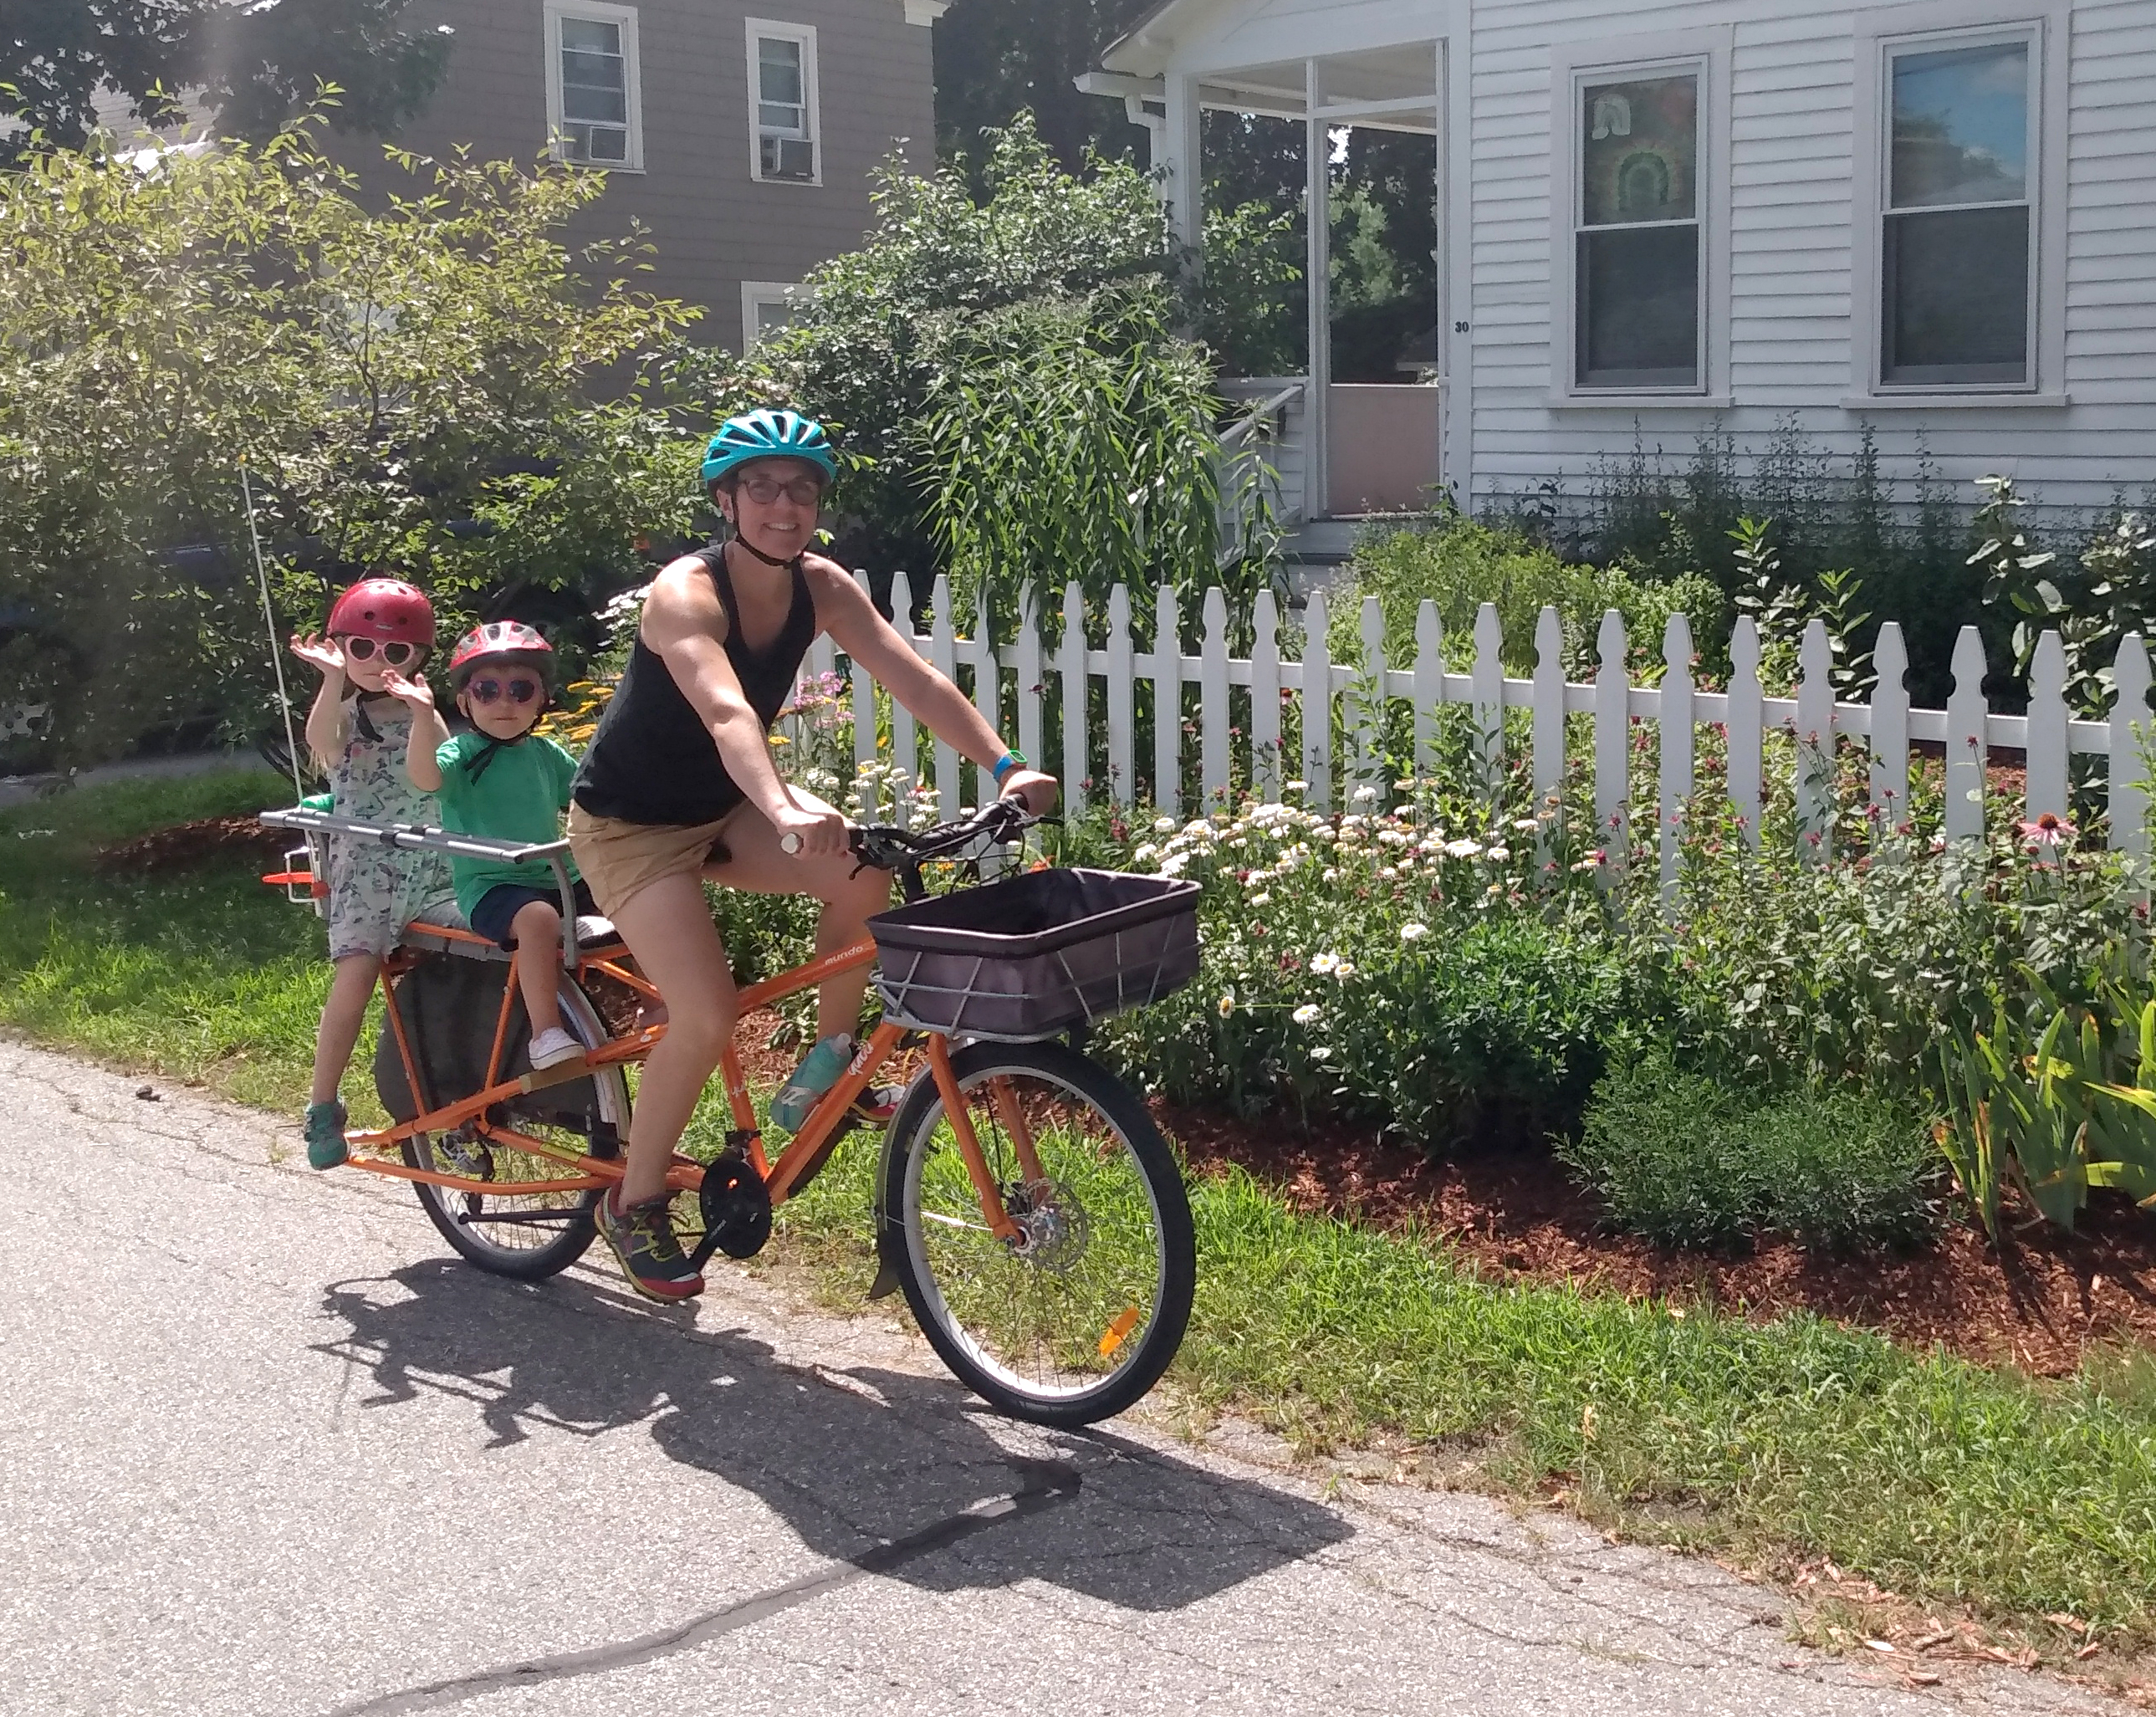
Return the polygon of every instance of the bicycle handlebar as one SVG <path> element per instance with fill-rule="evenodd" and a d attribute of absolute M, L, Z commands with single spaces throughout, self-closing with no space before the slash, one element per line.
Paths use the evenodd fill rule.
<path fill-rule="evenodd" d="M 1028 811 L 1023 801 L 1014 797 L 998 799 L 978 808 L 969 817 L 915 832 L 896 825 L 856 825 L 850 830 L 850 851 L 864 864 L 877 869 L 896 871 L 954 853 L 985 837 L 996 844 L 1008 844 L 1040 820 Z"/>

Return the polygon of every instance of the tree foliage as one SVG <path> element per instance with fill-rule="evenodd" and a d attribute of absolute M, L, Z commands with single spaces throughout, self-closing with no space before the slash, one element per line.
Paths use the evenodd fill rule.
<path fill-rule="evenodd" d="M 858 528 L 847 548 L 865 560 L 922 570 L 937 558 L 927 517 L 937 476 L 918 431 L 937 400 L 961 382 L 984 339 L 993 345 L 998 313 L 1034 301 L 1056 301 L 1083 320 L 1096 294 L 1113 292 L 1110 321 L 1126 315 L 1133 294 L 1152 301 L 1157 327 L 1171 324 L 1173 255 L 1163 211 L 1145 175 L 1126 164 L 1097 161 L 1089 178 L 1064 173 L 1025 115 L 992 140 L 978 201 L 962 170 L 947 166 L 925 178 L 893 162 L 881 169 L 875 194 L 875 223 L 862 245 L 811 272 L 794 324 L 759 347 L 750 367 L 754 387 L 821 414 L 840 434 L 850 460 L 840 502 Z"/>
<path fill-rule="evenodd" d="M 599 179 L 575 171 L 399 158 L 410 188 L 372 213 L 353 199 L 350 178 L 313 151 L 304 125 L 257 147 L 164 152 L 147 166 L 98 148 L 42 152 L 0 187 L 0 700 L 49 702 L 64 754 L 107 753 L 153 727 L 214 711 L 242 732 L 265 720 L 268 675 L 238 470 L 249 465 L 285 625 L 318 624 L 327 588 L 379 565 L 430 588 L 448 626 L 480 609 L 483 593 L 506 590 L 529 618 L 552 618 L 545 590 L 575 588 L 568 612 L 635 576 L 635 532 L 684 527 L 693 504 L 695 445 L 665 408 L 695 380 L 671 351 L 689 313 L 628 285 L 642 244 L 635 235 L 573 259 L 555 236 L 567 217 L 598 194 Z M 595 401 L 593 378 L 619 378 L 645 354 L 647 384 Z"/>
<path fill-rule="evenodd" d="M 197 90 L 222 133 L 266 141 L 316 100 L 321 84 L 337 85 L 341 99 L 331 116 L 340 128 L 385 136 L 425 103 L 439 81 L 450 46 L 448 28 L 414 33 L 398 27 L 408 0 L 279 0 L 265 6 L 231 0 L 0 0 L 0 111 L 58 147 L 80 147 L 96 125 L 95 98 L 107 86 L 126 96 L 135 116 L 155 126 L 181 117 L 174 91 Z"/>

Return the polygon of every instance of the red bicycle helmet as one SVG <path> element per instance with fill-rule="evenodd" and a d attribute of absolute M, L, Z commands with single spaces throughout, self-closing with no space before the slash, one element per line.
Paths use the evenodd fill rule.
<path fill-rule="evenodd" d="M 532 666 L 539 671 L 543 684 L 552 689 L 555 653 L 547 640 L 536 629 L 520 622 L 511 620 L 484 624 L 466 633 L 455 644 L 446 668 L 453 689 L 460 693 L 475 671 L 483 665 Z"/>
<path fill-rule="evenodd" d="M 398 641 L 430 649 L 436 639 L 436 621 L 427 595 L 408 583 L 388 578 L 370 576 L 350 586 L 333 604 L 327 619 L 327 632 L 332 636 L 362 635 L 386 642 Z"/>

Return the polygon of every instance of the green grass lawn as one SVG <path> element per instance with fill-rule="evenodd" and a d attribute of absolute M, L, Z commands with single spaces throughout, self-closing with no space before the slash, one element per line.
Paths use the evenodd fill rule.
<path fill-rule="evenodd" d="M 1456 1267 L 1442 1247 L 1291 1213 L 1239 1172 L 1193 1187 L 1200 1251 L 1199 1302 L 1173 1384 L 1196 1418 L 1231 1406 L 1315 1448 L 1378 1437 L 1467 1454 L 1482 1484 L 1523 1494 L 1563 1488 L 1588 1517 L 1640 1538 L 1730 1555 L 1769 1568 L 1819 1555 L 1925 1606 L 1964 1606 L 2058 1648 L 2080 1640 L 2041 1618 L 2061 1612 L 2098 1625 L 2113 1651 L 2156 1647 L 2156 1363 L 2123 1355 L 2062 1382 L 2035 1382 L 1804 1317 L 1759 1324 L 1544 1286 L 1489 1285 Z M 282 802 L 274 777 L 236 774 L 94 789 L 0 815 L 0 1020 L 43 1039 L 295 1111 L 304 1095 L 316 1013 L 328 979 L 320 926 L 233 861 L 153 882 L 100 876 L 87 862 L 99 842 L 182 820 Z M 783 1253 L 856 1295 L 871 1274 L 867 1221 L 875 1144 L 856 1138 L 782 1220 Z"/>

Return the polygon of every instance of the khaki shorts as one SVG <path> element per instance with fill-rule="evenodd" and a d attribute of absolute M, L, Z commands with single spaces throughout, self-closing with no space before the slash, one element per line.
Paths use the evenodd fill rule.
<path fill-rule="evenodd" d="M 746 803 L 717 820 L 691 825 L 644 824 L 597 815 L 572 803 L 566 829 L 575 859 L 601 912 L 611 919 L 635 895 L 653 882 L 674 874 L 699 874 L 711 860 L 711 850 L 733 818 L 747 807 Z"/>

